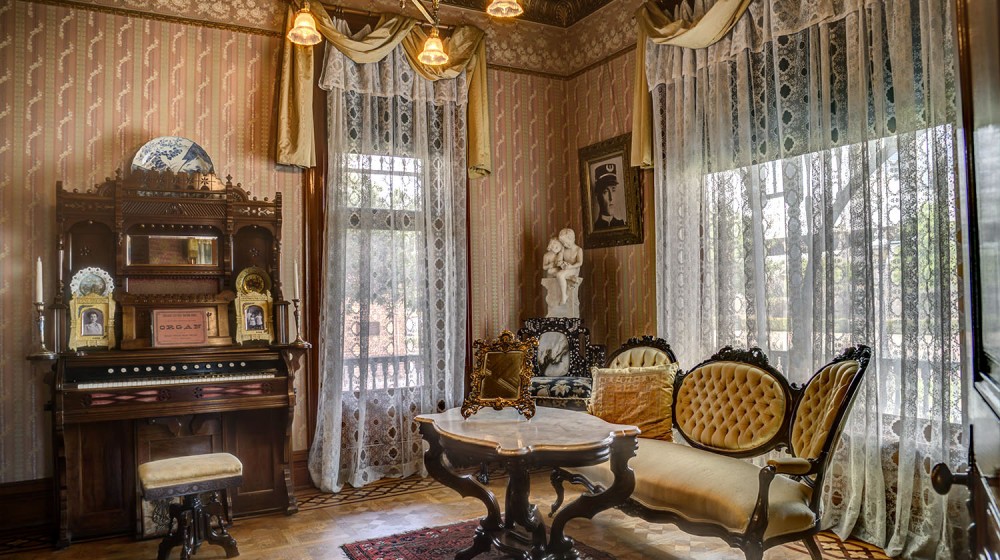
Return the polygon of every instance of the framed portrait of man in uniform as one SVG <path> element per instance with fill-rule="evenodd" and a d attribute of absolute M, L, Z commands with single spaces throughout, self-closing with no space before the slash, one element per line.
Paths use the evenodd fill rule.
<path fill-rule="evenodd" d="M 616 246 L 643 243 L 641 196 L 638 168 L 631 166 L 630 156 L 631 134 L 626 134 L 579 149 L 581 181 L 581 195 L 583 215 L 583 247 L 590 248 Z"/>

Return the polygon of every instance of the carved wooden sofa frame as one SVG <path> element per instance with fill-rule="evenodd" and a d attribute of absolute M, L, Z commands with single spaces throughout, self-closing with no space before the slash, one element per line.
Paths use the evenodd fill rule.
<path fill-rule="evenodd" d="M 824 478 L 843 425 L 871 359 L 871 349 L 862 345 L 845 350 L 811 377 L 803 386 L 791 384 L 770 364 L 761 349 L 740 350 L 726 347 L 688 372 L 677 375 L 674 383 L 673 422 L 675 432 L 682 434 L 688 445 L 640 438 L 638 453 L 630 464 L 636 475 L 636 489 L 619 510 L 650 522 L 673 523 L 687 533 L 717 537 L 742 550 L 749 560 L 761 559 L 765 549 L 801 539 L 814 560 L 823 558 L 812 536 L 818 532 Z M 558 497 L 552 508 L 553 514 L 563 502 L 563 481 L 584 485 L 592 494 L 610 484 L 605 465 L 575 469 L 556 469 L 551 476 Z M 631 340 L 609 357 L 609 366 L 641 365 L 615 363 L 615 359 L 626 352 L 635 357 L 637 349 L 648 354 L 644 360 L 676 361 L 664 340 L 648 338 Z M 786 450 L 790 456 L 771 460 L 762 468 L 742 460 L 774 450 Z"/>

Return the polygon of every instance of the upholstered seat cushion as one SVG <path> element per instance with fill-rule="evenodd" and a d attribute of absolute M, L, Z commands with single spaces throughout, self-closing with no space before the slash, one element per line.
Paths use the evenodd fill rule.
<path fill-rule="evenodd" d="M 745 532 L 757 499 L 760 468 L 746 461 L 701 450 L 680 444 L 658 440 L 640 439 L 637 455 L 629 462 L 636 475 L 636 488 L 631 498 L 650 509 L 673 512 L 689 521 L 717 523 L 733 533 Z M 810 528 L 817 522 L 808 505 L 812 492 L 809 486 L 778 474 L 770 485 L 769 524 L 764 536 L 765 540 L 777 536 Z M 584 475 L 592 482 L 607 487 L 614 481 L 608 463 L 600 465 L 566 470 Z"/>
<path fill-rule="evenodd" d="M 214 453 L 207 454 L 179 457 L 149 462 L 139 465 L 138 472 L 143 491 L 182 485 L 191 485 L 207 481 L 219 479 L 227 479 L 242 476 L 242 465 L 238 458 L 228 453 Z"/>

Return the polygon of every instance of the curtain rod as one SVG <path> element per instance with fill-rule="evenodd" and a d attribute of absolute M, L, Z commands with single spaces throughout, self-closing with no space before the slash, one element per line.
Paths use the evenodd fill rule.
<path fill-rule="evenodd" d="M 377 19 L 384 14 L 367 10 L 363 10 L 337 5 L 322 3 L 322 6 L 332 15 L 349 15 L 364 16 L 370 18 Z M 448 25 L 441 23 L 437 27 L 443 31 L 453 31 L 457 26 L 453 25 Z M 424 26 L 428 26 L 431 24 L 417 18 L 419 22 L 418 25 Z M 416 2 L 420 0 L 410 0 Z"/>

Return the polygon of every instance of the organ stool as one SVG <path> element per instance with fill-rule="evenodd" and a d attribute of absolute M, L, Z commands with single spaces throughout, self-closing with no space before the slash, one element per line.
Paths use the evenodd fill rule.
<path fill-rule="evenodd" d="M 170 505 L 170 530 L 159 546 L 158 560 L 167 560 L 172 548 L 181 545 L 181 560 L 189 560 L 204 541 L 225 548 L 227 558 L 239 556 L 236 540 L 227 533 L 226 526 L 230 517 L 230 500 L 227 488 L 240 486 L 242 482 L 242 463 L 234 456 L 228 453 L 212 453 L 159 460 L 141 464 L 138 469 L 143 495 L 146 500 L 157 500 L 183 496 L 183 503 Z M 204 493 L 212 493 L 207 503 L 201 498 Z"/>

